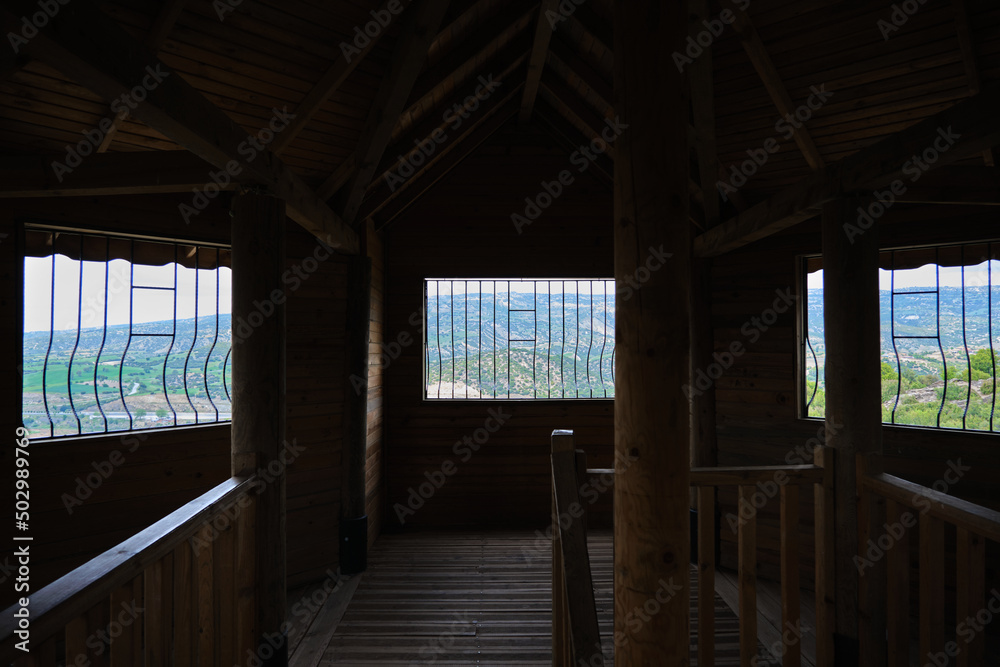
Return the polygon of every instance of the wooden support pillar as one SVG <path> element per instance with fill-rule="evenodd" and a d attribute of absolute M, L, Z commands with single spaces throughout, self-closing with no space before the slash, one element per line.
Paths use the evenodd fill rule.
<path fill-rule="evenodd" d="M 615 82 L 616 112 L 623 131 L 615 141 L 615 276 L 619 283 L 642 281 L 629 297 L 616 300 L 616 374 L 615 447 L 617 460 L 614 503 L 615 543 L 614 589 L 616 651 L 615 663 L 621 667 L 656 665 L 670 667 L 689 664 L 689 491 L 690 407 L 684 388 L 690 381 L 691 232 L 688 215 L 688 164 L 687 131 L 689 112 L 687 85 L 670 54 L 683 49 L 687 25 L 687 3 L 664 3 L 659 0 L 620 0 L 615 3 Z M 630 613 L 654 599 L 660 610 L 639 627 L 626 623 Z M 660 262 L 650 259 L 658 252 L 673 254 Z M 664 585 L 674 587 L 664 595 Z"/>
<path fill-rule="evenodd" d="M 885 590 L 884 559 L 860 571 L 857 556 L 867 549 L 867 538 L 876 539 L 884 521 L 884 505 L 869 496 L 863 504 L 864 516 L 859 518 L 858 473 L 864 468 L 877 473 L 878 455 L 882 450 L 878 252 L 878 229 L 876 225 L 861 234 L 847 235 L 843 225 L 857 223 L 858 202 L 853 199 L 837 199 L 823 207 L 822 222 L 826 348 L 826 414 L 827 444 L 837 451 L 834 469 L 835 541 L 834 565 L 835 573 L 835 664 L 885 665 L 885 621 L 878 611 L 883 605 Z M 864 455 L 863 464 L 858 466 L 858 455 Z"/>
<path fill-rule="evenodd" d="M 366 230 L 363 225 L 359 231 L 361 250 L 358 255 L 350 257 L 348 269 L 347 340 L 348 386 L 345 390 L 346 400 L 347 430 L 342 457 L 342 514 L 340 522 L 340 566 L 343 574 L 355 574 L 365 570 L 367 559 L 366 469 L 368 390 L 372 266 L 371 260 L 367 255 Z"/>
<path fill-rule="evenodd" d="M 285 266 L 285 205 L 281 199 L 261 194 L 245 194 L 234 197 L 232 205 L 232 302 L 233 306 L 232 387 L 232 473 L 235 477 L 266 469 L 262 487 L 251 498 L 257 518 L 253 542 L 256 552 L 256 634 L 258 646 L 269 646 L 268 640 L 281 630 L 286 608 L 286 546 L 285 533 L 286 465 L 279 456 L 285 446 L 285 299 L 274 294 L 284 295 L 282 276 Z M 283 636 L 281 645 L 263 665 L 287 665 L 287 645 Z M 254 302 L 269 302 L 273 307 L 273 313 L 265 317 Z"/>

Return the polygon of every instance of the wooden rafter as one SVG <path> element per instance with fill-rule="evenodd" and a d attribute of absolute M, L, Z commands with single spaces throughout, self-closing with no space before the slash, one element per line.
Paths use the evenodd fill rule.
<path fill-rule="evenodd" d="M 64 159 L 63 155 L 18 156 L 0 157 L 0 198 L 21 197 L 46 197 L 175 193 L 189 193 L 194 188 L 204 187 L 214 167 L 189 151 L 142 151 L 101 154 L 91 156 L 59 180 L 53 173 L 52 162 Z M 240 183 L 237 178 L 220 189 L 233 189 Z"/>
<path fill-rule="evenodd" d="M 405 134 L 400 136 L 387 150 L 376 171 L 369 193 L 375 188 L 388 171 L 396 167 L 400 156 L 410 155 L 416 145 L 432 140 L 435 133 L 451 135 L 474 116 L 490 108 L 489 99 L 496 95 L 505 97 L 508 90 L 523 74 L 530 47 L 527 42 L 519 40 L 500 53 L 490 69 L 492 73 L 487 81 L 493 84 L 493 90 L 487 89 L 480 79 L 473 79 L 455 91 L 422 117 L 420 121 Z M 486 99 L 476 98 L 477 91 Z M 458 110 L 462 110 L 463 115 L 458 115 Z M 459 123 L 459 127 L 453 127 L 454 123 Z"/>
<path fill-rule="evenodd" d="M 554 109 L 543 100 L 536 110 L 537 119 L 541 121 L 543 127 L 569 152 L 575 151 L 584 137 L 580 132 L 554 110 Z M 613 186 L 613 164 L 609 159 L 601 158 L 593 163 L 593 167 L 600 176 L 609 186 Z"/>
<path fill-rule="evenodd" d="M 514 101 L 522 88 L 522 83 L 516 85 L 494 100 L 489 108 L 477 116 L 445 145 L 407 182 L 388 197 L 380 200 L 377 206 L 366 207 L 363 214 L 365 218 L 373 215 L 377 217 L 379 230 L 386 225 L 453 170 L 471 153 L 500 129 L 516 113 L 517 107 Z"/>
<path fill-rule="evenodd" d="M 498 34 L 492 24 L 474 32 L 452 55 L 463 64 L 455 68 L 448 62 L 443 62 L 420 75 L 410 98 L 415 100 L 411 106 L 402 112 L 389 140 L 397 142 L 401 133 L 437 108 L 440 101 L 477 72 L 477 64 L 498 53 L 512 48 L 519 49 L 518 38 L 528 27 L 535 11 L 533 2 L 516 4 L 500 14 L 495 22 L 505 26 Z M 358 153 L 354 150 L 317 189 L 318 196 L 326 200 L 349 182 L 356 172 Z M 526 4 L 531 5 L 530 9 L 525 8 Z"/>
<path fill-rule="evenodd" d="M 552 39 L 547 56 L 547 63 L 553 71 L 560 75 L 569 86 L 589 88 L 589 94 L 581 91 L 584 96 L 593 95 L 607 110 L 604 115 L 613 115 L 613 86 L 594 68 L 559 39 Z M 573 82 L 574 77 L 578 80 Z"/>
<path fill-rule="evenodd" d="M 720 213 L 719 197 L 715 184 L 719 168 L 719 163 L 716 150 L 712 47 L 710 45 L 690 67 L 690 83 L 694 126 L 696 131 L 696 140 L 695 144 L 698 160 L 699 180 L 703 196 L 702 203 L 706 226 L 713 227 L 718 224 Z M 709 20 L 709 0 L 690 0 L 689 5 L 690 21 L 698 26 L 702 20 Z"/>
<path fill-rule="evenodd" d="M 435 36 L 449 4 L 449 0 L 427 0 L 415 8 L 409 15 L 396 44 L 388 73 L 383 79 L 361 135 L 356 154 L 357 169 L 342 198 L 341 215 L 348 224 L 354 223 L 364 195 L 391 137 L 391 133 L 397 122 L 418 75 L 424 64 L 429 47 Z"/>
<path fill-rule="evenodd" d="M 781 116 L 794 115 L 796 107 L 747 12 L 731 0 L 727 0 L 722 4 L 735 14 L 734 27 L 747 54 Z M 810 167 L 814 169 L 821 169 L 825 163 L 808 130 L 803 126 L 795 132 L 794 139 Z"/>
<path fill-rule="evenodd" d="M 891 181 L 904 175 L 904 168 L 914 169 L 913 158 L 934 146 L 934 142 L 946 136 L 952 142 L 945 152 L 940 153 L 934 167 L 940 167 L 971 156 L 1000 143 L 1000 128 L 995 121 L 1000 105 L 1000 86 L 994 84 L 974 97 L 959 103 L 849 156 L 822 171 L 816 172 L 695 239 L 695 253 L 700 256 L 714 256 L 730 251 L 818 215 L 823 204 L 845 194 L 884 186 Z"/>
<path fill-rule="evenodd" d="M 325 103 L 338 89 L 388 31 L 383 30 L 370 38 L 366 45 L 349 58 L 344 54 L 330 65 L 324 74 L 301 101 L 294 111 L 295 117 L 286 129 L 276 137 L 272 145 L 272 150 L 277 154 L 281 154 L 294 140 Z M 386 5 L 399 0 L 386 0 L 380 8 L 381 12 L 388 12 Z"/>
<path fill-rule="evenodd" d="M 554 109 L 589 141 L 600 139 L 600 132 L 604 121 L 594 111 L 581 102 L 580 98 L 554 77 L 545 77 L 541 83 L 540 96 Z M 614 144 L 608 144 L 605 153 L 613 162 L 615 154 Z"/>
<path fill-rule="evenodd" d="M 977 95 L 982 87 L 982 82 L 975 50 L 975 44 L 972 30 L 970 25 L 966 0 L 951 0 L 955 14 L 955 23 L 957 36 L 968 81 L 970 95 Z M 992 147 L 983 151 L 983 159 L 986 166 L 995 166 L 995 160 Z"/>
<path fill-rule="evenodd" d="M 529 59 L 527 76 L 522 96 L 518 119 L 519 123 L 526 124 L 530 121 L 533 108 L 536 100 L 550 42 L 556 26 L 551 24 L 549 16 L 556 11 L 559 0 L 543 0 L 539 8 L 533 44 Z"/>
<path fill-rule="evenodd" d="M 129 94 L 133 87 L 146 80 L 147 97 L 132 111 L 135 117 L 218 168 L 239 172 L 245 180 L 263 185 L 286 202 L 289 216 L 313 234 L 346 252 L 353 253 L 358 249 L 358 236 L 295 175 L 276 156 L 254 152 L 252 161 L 246 155 L 250 139 L 245 131 L 176 73 L 170 71 L 124 29 L 89 3 L 84 0 L 63 6 L 64 20 L 54 22 L 24 46 L 30 55 L 61 71 L 72 80 L 110 101 Z M 0 0 L 0 14 L 19 16 L 35 7 L 29 0 Z"/>
<path fill-rule="evenodd" d="M 150 53 L 155 55 L 159 52 L 182 12 L 187 0 L 165 0 L 147 35 L 145 43 Z M 122 123 L 128 118 L 128 113 L 113 115 L 111 125 L 98 146 L 96 153 L 103 153 L 107 151 L 115 137 Z"/>

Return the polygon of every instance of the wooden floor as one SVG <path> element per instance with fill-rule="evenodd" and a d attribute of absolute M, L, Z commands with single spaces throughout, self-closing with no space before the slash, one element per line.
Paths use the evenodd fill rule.
<path fill-rule="evenodd" d="M 292 665 L 302 667 L 337 665 L 551 665 L 551 573 L 550 546 L 526 532 L 455 533 L 381 536 L 369 555 L 368 570 L 362 575 L 351 600 L 338 610 L 334 597 L 308 626 L 294 630 Z M 591 535 L 590 552 L 602 639 L 608 665 L 612 665 L 612 567 L 611 532 L 595 532 Z M 738 619 L 723 599 L 716 595 L 716 666 L 738 665 Z M 697 618 L 692 599 L 692 627 Z"/>

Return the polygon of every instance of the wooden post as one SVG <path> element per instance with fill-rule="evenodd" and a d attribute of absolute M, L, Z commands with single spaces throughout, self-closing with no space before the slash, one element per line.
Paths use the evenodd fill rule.
<path fill-rule="evenodd" d="M 347 289 L 348 297 L 347 311 L 348 385 L 345 389 L 347 421 L 347 434 L 344 445 L 342 469 L 342 514 L 340 524 L 340 566 L 343 574 L 354 574 L 365 571 L 367 560 L 366 466 L 369 354 L 372 268 L 371 260 L 367 255 L 366 230 L 363 225 L 359 232 L 362 247 L 360 254 L 349 258 Z"/>
<path fill-rule="evenodd" d="M 257 519 L 253 541 L 256 552 L 256 573 L 257 646 L 267 643 L 264 637 L 280 632 L 286 608 L 286 562 L 285 517 L 286 482 L 285 465 L 279 458 L 285 439 L 285 294 L 281 276 L 285 266 L 285 206 L 282 200 L 267 195 L 243 194 L 233 198 L 232 254 L 233 345 L 232 350 L 232 475 L 248 475 L 259 469 L 267 470 L 264 487 L 251 497 Z M 287 665 L 286 643 L 264 665 Z M 256 304 L 269 303 L 268 314 Z"/>
<path fill-rule="evenodd" d="M 622 667 L 655 665 L 669 667 L 689 664 L 690 579 L 689 490 L 690 404 L 684 388 L 690 381 L 691 232 L 688 217 L 689 166 L 687 157 L 688 93 L 685 78 L 671 58 L 687 37 L 687 3 L 655 0 L 621 0 L 615 3 L 615 98 L 621 133 L 615 141 L 615 276 L 619 285 L 636 284 L 638 288 L 616 300 L 616 378 L 615 445 L 617 460 L 629 462 L 616 467 L 614 506 L 615 554 L 615 637 L 629 638 L 616 644 L 615 664 Z M 665 583 L 677 588 L 639 628 L 627 624 L 629 612 L 655 598 Z M 657 252 L 673 253 L 667 260 L 654 260 Z"/>
<path fill-rule="evenodd" d="M 869 535 L 874 537 L 884 522 L 884 504 L 874 501 L 868 503 L 863 527 L 859 525 L 858 506 L 857 454 L 880 454 L 882 450 L 878 257 L 878 229 L 876 225 L 861 234 L 847 235 L 844 224 L 856 225 L 859 205 L 856 199 L 838 199 L 824 206 L 822 218 L 825 323 L 827 354 L 825 367 L 827 444 L 836 450 L 834 474 L 835 520 L 835 664 L 885 665 L 885 617 L 879 610 L 884 602 L 885 584 L 884 559 L 860 573 L 855 557 L 868 547 L 864 542 Z M 873 457 L 867 471 L 876 473 L 877 457 Z M 864 617 L 864 637 L 858 625 Z"/>

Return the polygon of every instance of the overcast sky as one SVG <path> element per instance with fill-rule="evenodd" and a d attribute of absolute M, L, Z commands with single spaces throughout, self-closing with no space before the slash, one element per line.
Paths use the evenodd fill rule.
<path fill-rule="evenodd" d="M 82 328 L 102 326 L 104 322 L 105 262 L 83 262 L 83 311 L 80 310 L 80 262 L 56 254 L 55 264 L 56 282 L 54 325 L 55 330 L 75 329 L 79 318 Z M 48 331 L 53 316 L 51 287 L 53 264 L 52 258 L 26 257 L 25 262 L 25 331 Z M 109 325 L 128 323 L 130 306 L 129 263 L 125 260 L 112 260 L 108 268 L 107 316 Z M 140 323 L 174 319 L 174 291 L 135 289 L 133 322 Z M 187 319 L 195 316 L 195 269 L 177 267 L 177 319 Z M 135 265 L 135 285 L 174 287 L 174 264 L 158 267 Z M 214 315 L 216 311 L 216 270 L 200 270 L 198 316 Z M 223 266 L 219 271 L 219 314 L 231 314 L 231 269 Z"/>
<path fill-rule="evenodd" d="M 926 265 L 917 269 L 895 270 L 895 287 L 897 291 L 907 288 L 921 287 L 934 288 L 936 284 L 935 265 Z M 965 267 L 965 285 L 970 286 L 987 286 L 988 278 L 987 263 L 983 263 L 974 267 Z M 962 272 L 961 267 L 940 267 L 940 286 L 960 287 L 962 283 Z M 822 270 L 808 274 L 808 285 L 810 289 L 823 288 Z M 888 290 L 892 287 L 891 272 L 880 268 L 879 272 L 880 290 Z M 1000 261 L 992 260 L 993 286 L 1000 284 Z"/>

